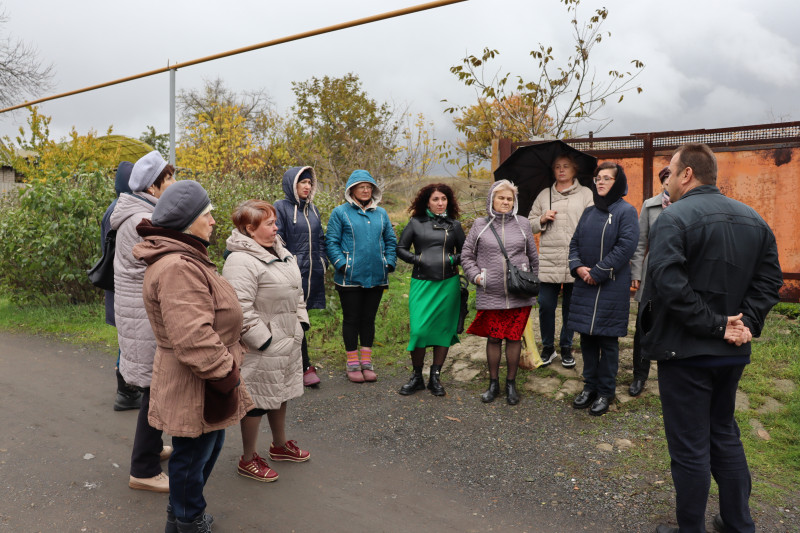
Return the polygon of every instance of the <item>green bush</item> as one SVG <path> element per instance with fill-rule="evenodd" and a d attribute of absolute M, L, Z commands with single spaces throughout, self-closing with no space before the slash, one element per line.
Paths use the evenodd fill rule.
<path fill-rule="evenodd" d="M 79 173 L 68 179 L 33 183 L 18 195 L 4 199 L 4 207 L 0 213 L 0 284 L 12 302 L 22 304 L 34 303 L 46 305 L 70 303 L 95 302 L 100 300 L 102 293 L 88 282 L 86 271 L 100 255 L 100 219 L 114 196 L 113 180 L 100 171 Z"/>
<path fill-rule="evenodd" d="M 277 201 L 285 197 L 280 180 L 245 179 L 231 175 L 227 176 L 197 175 L 192 178 L 199 182 L 207 191 L 214 207 L 213 215 L 216 222 L 209 249 L 209 256 L 221 270 L 226 239 L 231 235 L 233 227 L 231 217 L 236 205 L 248 199 L 261 199 L 273 204 Z M 338 203 L 329 193 L 319 192 L 315 196 L 314 203 L 318 207 L 324 225 L 326 223 L 331 211 Z"/>
<path fill-rule="evenodd" d="M 49 305 L 100 302 L 103 293 L 88 282 L 86 271 L 100 256 L 100 222 L 106 209 L 114 197 L 113 175 L 100 171 L 79 173 L 68 179 L 50 180 L 34 183 L 18 194 L 10 194 L 4 198 L 0 207 L 0 287 L 13 303 Z M 201 183 L 207 191 L 215 208 L 214 217 L 217 223 L 209 250 L 210 258 L 221 268 L 226 240 L 232 229 L 231 213 L 237 204 L 252 197 L 272 202 L 285 198 L 279 180 L 246 179 L 230 176 L 194 175 L 193 179 Z M 320 193 L 314 198 L 324 222 L 338 202 L 329 193 Z"/>

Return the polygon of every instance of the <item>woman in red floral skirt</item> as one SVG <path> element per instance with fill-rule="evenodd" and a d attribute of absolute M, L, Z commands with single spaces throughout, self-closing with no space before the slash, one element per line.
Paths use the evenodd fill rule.
<path fill-rule="evenodd" d="M 522 333 L 536 298 L 518 295 L 510 292 L 507 287 L 506 261 L 497 239 L 501 240 L 512 264 L 520 269 L 535 272 L 538 276 L 538 255 L 530 225 L 525 217 L 516 216 L 518 206 L 517 188 L 508 180 L 500 180 L 491 185 L 487 199 L 487 217 L 476 219 L 464 244 L 461 259 L 461 264 L 467 278 L 476 285 L 476 304 L 478 312 L 467 333 L 488 338 L 486 350 L 490 379 L 489 388 L 480 397 L 484 403 L 492 402 L 499 394 L 499 370 L 503 339 L 506 343 L 507 376 L 506 381 L 506 397 L 508 405 L 516 405 L 519 401 L 515 380 L 520 358 Z"/>

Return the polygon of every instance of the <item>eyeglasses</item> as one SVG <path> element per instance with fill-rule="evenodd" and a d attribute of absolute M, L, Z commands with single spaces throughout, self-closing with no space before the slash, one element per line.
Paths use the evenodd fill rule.
<path fill-rule="evenodd" d="M 361 184 L 363 185 L 359 185 L 352 187 L 356 190 L 372 190 L 373 188 L 373 186 L 369 184 Z"/>
<path fill-rule="evenodd" d="M 601 176 L 596 176 L 598 177 L 594 177 L 594 183 L 596 184 L 600 182 L 608 182 L 615 181 L 615 177 Z"/>

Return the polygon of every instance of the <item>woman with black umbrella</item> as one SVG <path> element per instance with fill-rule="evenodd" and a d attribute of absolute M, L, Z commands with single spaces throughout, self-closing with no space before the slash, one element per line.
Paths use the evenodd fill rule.
<path fill-rule="evenodd" d="M 559 293 L 562 292 L 562 325 L 559 339 L 562 367 L 569 368 L 576 366 L 572 351 L 573 331 L 567 326 L 574 279 L 570 273 L 568 257 L 569 245 L 580 218 L 585 209 L 593 204 L 592 190 L 580 184 L 577 178 L 578 166 L 572 155 L 564 154 L 555 158 L 552 165 L 555 182 L 549 187 L 541 191 L 533 203 L 529 216 L 533 234 L 540 233 L 539 254 L 539 277 L 540 281 L 539 308 L 540 329 L 543 347 L 541 356 L 543 366 L 549 365 L 555 358 L 555 316 Z"/>

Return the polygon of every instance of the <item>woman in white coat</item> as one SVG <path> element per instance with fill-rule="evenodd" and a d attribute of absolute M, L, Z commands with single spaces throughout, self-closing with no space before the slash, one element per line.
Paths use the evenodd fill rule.
<path fill-rule="evenodd" d="M 223 268 L 223 275 L 236 290 L 244 315 L 242 339 L 248 348 L 241 370 L 241 375 L 256 406 L 241 421 L 243 453 L 238 466 L 238 474 L 263 482 L 275 481 L 279 476 L 257 452 L 257 440 L 261 418 L 267 415 L 273 438 L 268 454 L 271 460 L 302 462 L 310 459 L 310 453 L 299 448 L 294 440 L 286 440 L 285 423 L 287 402 L 303 394 L 301 347 L 304 330 L 308 329 L 309 323 L 302 286 L 301 274 L 295 259 L 277 236 L 276 212 L 272 204 L 259 200 L 247 200 L 238 206 L 233 214 L 234 230 L 226 242 L 228 255 Z"/>
<path fill-rule="evenodd" d="M 540 292 L 538 296 L 540 328 L 543 347 L 541 355 L 543 366 L 549 365 L 556 358 L 555 343 L 558 339 L 562 366 L 569 369 L 575 366 L 575 360 L 572 354 L 573 331 L 567 327 L 574 279 L 570 272 L 568 259 L 570 242 L 584 210 L 594 203 L 591 189 L 580 184 L 577 178 L 578 167 L 571 157 L 565 154 L 553 160 L 552 169 L 555 180 L 552 186 L 542 191 L 535 200 L 529 214 L 533 234 L 540 233 L 539 262 Z M 562 293 L 562 325 L 559 338 L 555 338 L 555 319 L 559 293 Z"/>

